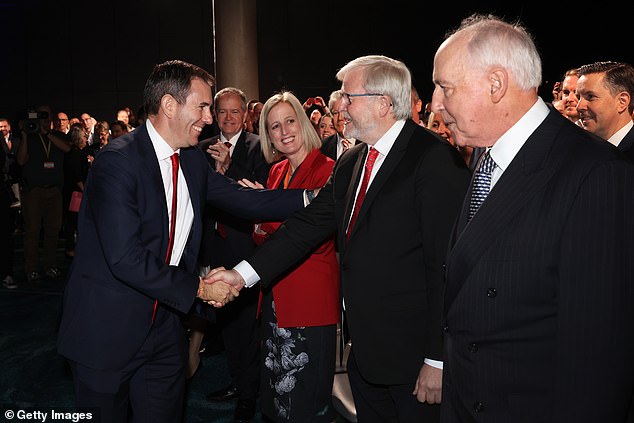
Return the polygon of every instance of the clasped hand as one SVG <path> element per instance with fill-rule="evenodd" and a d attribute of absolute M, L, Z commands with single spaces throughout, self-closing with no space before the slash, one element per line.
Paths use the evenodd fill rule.
<path fill-rule="evenodd" d="M 221 278 L 214 278 L 211 276 L 220 271 L 229 272 L 222 268 L 213 269 L 201 280 L 197 296 L 210 305 L 219 308 L 225 305 L 239 296 L 239 289 L 229 283 L 225 283 Z"/>

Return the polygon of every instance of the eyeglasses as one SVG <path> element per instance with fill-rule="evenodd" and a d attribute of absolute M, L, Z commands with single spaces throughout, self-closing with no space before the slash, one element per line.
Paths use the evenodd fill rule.
<path fill-rule="evenodd" d="M 379 93 L 369 93 L 353 94 L 345 92 L 341 92 L 343 98 L 347 105 L 351 105 L 352 100 L 350 100 L 354 97 L 359 97 L 378 96 L 382 96 L 385 94 Z"/>

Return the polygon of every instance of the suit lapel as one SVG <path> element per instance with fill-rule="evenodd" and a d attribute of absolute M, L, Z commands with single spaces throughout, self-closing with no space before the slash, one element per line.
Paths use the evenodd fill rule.
<path fill-rule="evenodd" d="M 247 150 L 248 146 L 246 144 L 246 132 L 243 130 L 235 145 L 232 157 L 232 163 L 235 159 L 236 162 L 243 163 L 246 161 L 247 154 Z"/>
<path fill-rule="evenodd" d="M 360 182 L 361 174 L 362 176 L 365 158 L 369 147 L 365 143 L 360 143 L 354 150 L 347 153 L 348 154 L 355 154 L 357 155 L 350 180 L 345 197 L 346 199 L 344 219 L 341 223 L 341 227 L 339 232 L 343 237 L 345 239 L 346 230 L 350 219 L 356 195 L 356 189 Z"/>
<path fill-rule="evenodd" d="M 618 149 L 621 151 L 625 152 L 630 150 L 634 148 L 634 128 L 631 128 L 619 144 Z"/>
<path fill-rule="evenodd" d="M 415 127 L 407 121 L 405 125 L 396 139 L 390 151 L 384 160 L 374 179 L 372 181 L 369 187 L 360 209 L 353 229 L 350 238 L 353 237 L 356 230 L 360 225 L 376 197 L 382 188 L 404 156 L 409 141 L 414 131 Z M 354 201 L 356 190 L 359 183 L 359 178 L 355 176 L 352 180 L 357 180 L 352 191 L 352 199 L 349 205 L 347 216 L 346 225 L 348 221 Z M 365 154 L 361 156 L 361 162 L 359 168 L 354 170 L 363 173 L 363 169 Z"/>
<path fill-rule="evenodd" d="M 181 167 L 187 186 L 194 214 L 193 225 L 188 237 L 188 243 L 191 238 L 193 233 L 197 233 L 201 228 L 197 225 L 203 220 L 197 215 L 197 211 L 200 211 L 204 209 L 201 203 L 202 199 L 200 193 L 205 191 L 199 185 L 200 180 L 194 175 L 192 170 L 195 164 L 193 163 L 194 157 L 192 156 L 198 152 L 192 148 L 187 148 L 185 149 L 181 149 Z"/>
<path fill-rule="evenodd" d="M 165 190 L 159 164 L 158 159 L 145 125 L 143 125 L 136 130 L 139 131 L 138 146 L 142 164 L 146 170 L 145 175 L 148 175 L 148 182 L 149 186 L 154 192 L 154 196 L 159 202 L 161 206 L 163 221 L 163 247 L 160 255 L 164 257 L 166 253 L 169 240 L 169 217 L 167 207 L 167 202 L 165 194 Z"/>
<path fill-rule="evenodd" d="M 320 153 L 319 149 L 315 149 L 308 154 L 299 167 L 295 172 L 292 178 L 288 188 L 300 188 L 306 186 L 308 177 L 310 176 L 312 167 L 317 157 L 319 157 Z"/>
<path fill-rule="evenodd" d="M 496 235 L 504 230 L 522 209 L 544 186 L 552 177 L 564 159 L 564 155 L 551 154 L 556 144 L 556 138 L 563 121 L 554 119 L 554 113 L 550 113 L 544 121 L 527 140 L 500 179 L 492 189 L 486 200 L 469 223 L 465 225 L 469 199 L 465 197 L 465 204 L 456 230 L 460 230 L 460 222 L 464 223 L 462 232 L 455 234 L 455 244 L 449 254 L 447 261 L 452 280 L 464 282 L 479 259 L 495 241 Z M 446 299 L 454 298 L 461 286 L 448 286 Z"/>

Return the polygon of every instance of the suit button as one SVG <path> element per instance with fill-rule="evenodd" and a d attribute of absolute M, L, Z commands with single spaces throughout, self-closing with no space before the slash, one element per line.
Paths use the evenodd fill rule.
<path fill-rule="evenodd" d="M 468 351 L 472 353 L 476 353 L 478 350 L 478 345 L 475 343 L 470 343 L 468 347 Z"/>
<path fill-rule="evenodd" d="M 449 326 L 445 325 L 444 327 L 443 325 L 443 332 L 448 332 L 449 330 Z"/>
<path fill-rule="evenodd" d="M 483 403 L 479 402 L 475 402 L 473 408 L 476 413 L 482 412 L 484 410 L 484 406 Z"/>
<path fill-rule="evenodd" d="M 497 292 L 495 288 L 489 288 L 487 291 L 487 296 L 490 298 L 495 298 L 497 296 Z"/>

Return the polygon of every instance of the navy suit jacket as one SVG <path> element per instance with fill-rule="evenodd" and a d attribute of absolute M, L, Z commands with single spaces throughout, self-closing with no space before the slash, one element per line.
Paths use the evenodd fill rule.
<path fill-rule="evenodd" d="M 209 207 L 205 212 L 203 241 L 200 260 L 201 264 L 210 265 L 214 267 L 223 266 L 227 268 L 232 267 L 245 257 L 252 253 L 255 246 L 252 236 L 253 230 L 253 221 L 240 218 L 227 211 L 214 207 Z M 258 135 L 242 131 L 235 145 L 230 165 L 224 175 L 236 181 L 245 178 L 266 185 L 270 166 L 265 160 L 261 150 L 260 143 Z M 204 153 L 212 169 L 215 169 L 215 161 L 206 151 L 209 146 L 219 140 L 220 134 L 206 140 L 201 141 L 198 146 Z M 225 226 L 226 239 L 215 235 L 215 221 Z"/>
<path fill-rule="evenodd" d="M 467 224 L 469 197 L 468 193 L 451 242 L 452 247 L 447 259 L 444 317 L 445 347 L 441 419 L 442 423 L 575 422 L 623 422 L 634 388 L 634 247 L 634 167 L 623 158 L 612 145 L 580 128 L 551 110 L 544 121 L 529 137 L 503 174 L 471 221 Z"/>
<path fill-rule="evenodd" d="M 302 191 L 264 190 L 260 191 L 243 188 L 231 180 L 210 170 L 207 160 L 197 147 L 180 149 L 180 162 L 187 184 L 195 217 L 179 267 L 165 265 L 164 261 L 169 238 L 169 225 L 166 199 L 157 158 L 146 128 L 142 127 L 109 143 L 93 163 L 87 181 L 79 216 L 77 247 L 64 295 L 62 315 L 58 339 L 58 350 L 60 354 L 89 368 L 100 370 L 119 370 L 136 354 L 149 332 L 154 299 L 173 313 L 187 313 L 192 305 L 198 287 L 197 260 L 201 241 L 203 208 L 206 202 L 225 209 L 245 218 L 283 218 L 304 205 Z"/>
<path fill-rule="evenodd" d="M 619 144 L 618 149 L 624 153 L 633 163 L 634 161 L 634 126 L 624 137 Z"/>

